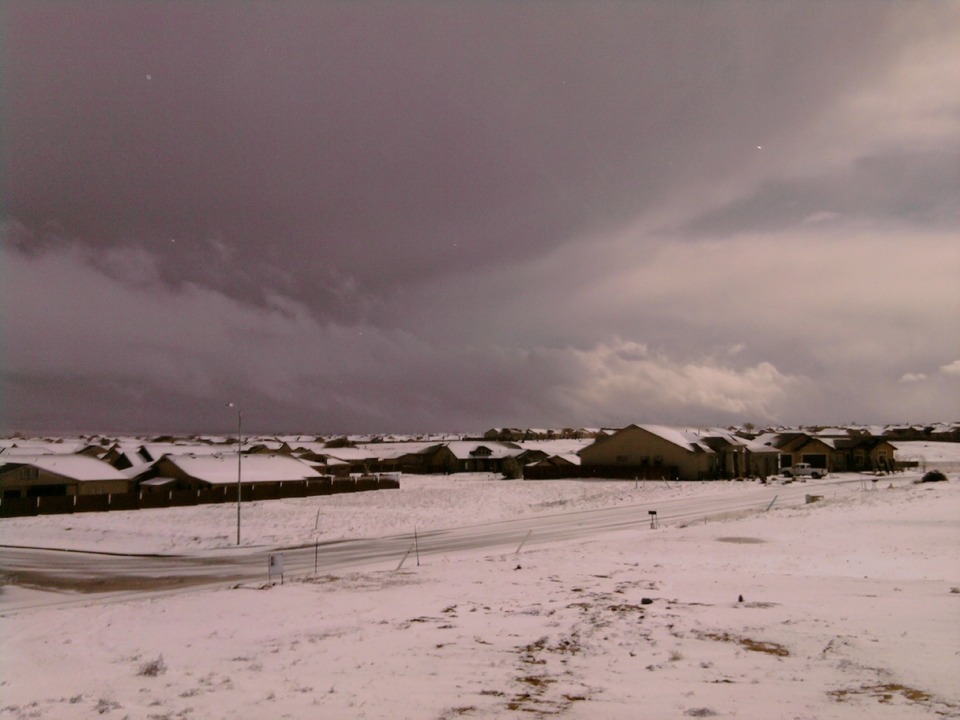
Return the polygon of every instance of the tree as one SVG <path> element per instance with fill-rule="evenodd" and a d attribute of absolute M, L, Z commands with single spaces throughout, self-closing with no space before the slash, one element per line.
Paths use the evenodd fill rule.
<path fill-rule="evenodd" d="M 520 463 L 513 457 L 508 457 L 503 462 L 501 471 L 505 478 L 506 479 L 518 479 L 522 477 L 522 469 Z"/>

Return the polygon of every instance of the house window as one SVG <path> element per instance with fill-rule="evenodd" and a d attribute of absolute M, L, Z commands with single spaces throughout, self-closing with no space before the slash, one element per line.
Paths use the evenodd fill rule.
<path fill-rule="evenodd" d="M 654 456 L 653 461 L 654 466 L 658 467 L 663 465 L 663 457 L 659 455 L 658 456 Z"/>
<path fill-rule="evenodd" d="M 21 480 L 34 480 L 38 478 L 38 468 L 34 467 L 22 467 L 19 472 L 19 476 Z"/>

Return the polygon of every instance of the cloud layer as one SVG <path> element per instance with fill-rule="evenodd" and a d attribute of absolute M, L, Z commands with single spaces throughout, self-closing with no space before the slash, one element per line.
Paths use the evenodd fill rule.
<path fill-rule="evenodd" d="M 944 419 L 955 412 L 959 360 L 960 101 L 949 81 L 960 73 L 960 28 L 956 3 L 809 5 L 805 3 L 633 4 L 368 3 L 119 4 L 4 3 L 2 276 L 4 397 L 0 421 L 7 430 L 107 429 L 197 431 L 229 428 L 223 405 L 232 399 L 261 431 L 308 431 L 481 429 L 495 425 L 611 425 L 644 421 L 672 423 L 902 421 Z"/>

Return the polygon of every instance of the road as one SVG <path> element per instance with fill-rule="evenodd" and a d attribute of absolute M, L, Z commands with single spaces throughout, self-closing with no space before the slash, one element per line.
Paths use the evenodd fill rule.
<path fill-rule="evenodd" d="M 282 553 L 285 577 L 374 569 L 393 569 L 433 555 L 447 555 L 472 551 L 510 552 L 518 548 L 579 539 L 622 530 L 650 530 L 654 511 L 660 525 L 687 523 L 719 515 L 767 508 L 772 502 L 778 507 L 803 504 L 807 493 L 841 495 L 861 491 L 862 480 L 848 477 L 803 484 L 759 486 L 734 495 L 685 498 L 558 514 L 532 516 L 473 525 L 371 539 L 344 540 L 284 548 L 236 548 L 190 555 L 125 555 L 3 546 L 0 550 L 0 570 L 9 585 L 56 591 L 13 601 L 0 594 L 0 615 L 36 607 L 180 592 L 195 588 L 266 582 L 269 555 Z"/>

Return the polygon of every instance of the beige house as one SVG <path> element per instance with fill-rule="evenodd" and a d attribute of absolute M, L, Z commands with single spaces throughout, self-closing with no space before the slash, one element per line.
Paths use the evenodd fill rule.
<path fill-rule="evenodd" d="M 656 425 L 630 425 L 610 435 L 598 438 L 594 443 L 580 450 L 581 468 L 584 475 L 597 477 L 654 478 L 693 480 L 717 477 L 720 470 L 720 456 L 693 433 L 679 429 Z"/>
<path fill-rule="evenodd" d="M 128 492 L 132 481 L 117 469 L 97 458 L 75 454 L 43 454 L 39 455 L 14 455 L 7 457 L 0 455 L 0 486 L 4 498 L 118 494 Z"/>
<path fill-rule="evenodd" d="M 785 433 L 777 438 L 772 444 L 780 454 L 780 467 L 786 468 L 799 463 L 808 463 L 814 467 L 825 469 L 830 472 L 890 470 L 895 469 L 896 457 L 896 447 L 884 437 L 860 436 L 827 437 L 805 433 Z"/>
<path fill-rule="evenodd" d="M 685 429 L 658 425 L 631 425 L 609 435 L 599 437 L 596 442 L 580 451 L 581 469 L 586 477 L 608 477 L 693 480 L 773 476 L 778 472 L 779 449 L 721 430 Z"/>
<path fill-rule="evenodd" d="M 164 490 L 196 490 L 220 486 L 249 485 L 269 485 L 287 482 L 301 482 L 305 480 L 320 480 L 321 474 L 316 468 L 305 462 L 285 455 L 276 454 L 272 455 L 259 454 L 243 455 L 239 460 L 236 454 L 226 454 L 184 455 L 164 455 L 146 472 L 138 476 L 142 484 L 150 483 L 147 487 L 159 487 Z"/>

